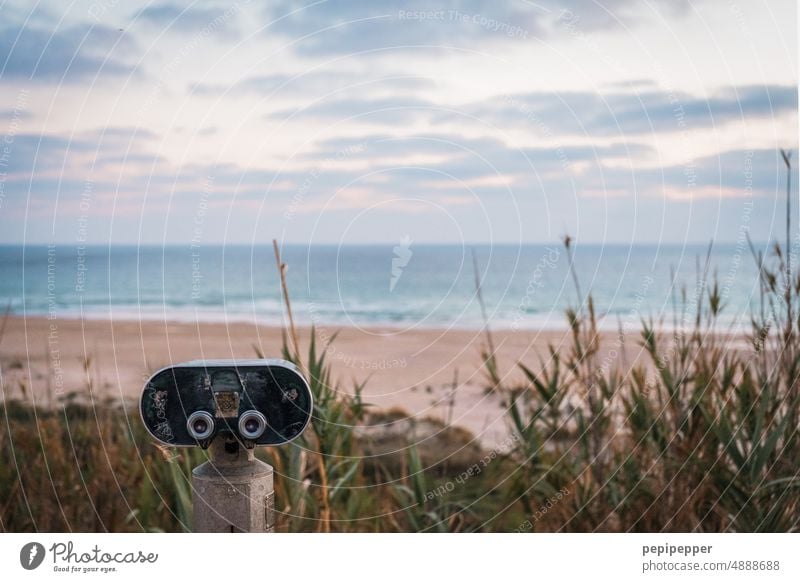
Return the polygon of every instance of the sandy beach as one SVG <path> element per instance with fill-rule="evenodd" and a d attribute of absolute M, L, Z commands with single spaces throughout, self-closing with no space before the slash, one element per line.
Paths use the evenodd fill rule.
<path fill-rule="evenodd" d="M 252 358 L 257 348 L 268 357 L 280 357 L 281 329 L 242 323 L 203 323 L 59 319 L 8 317 L 0 346 L 3 397 L 33 399 L 39 404 L 48 405 L 70 392 L 86 393 L 90 381 L 96 398 L 130 402 L 139 396 L 143 383 L 153 371 L 171 364 L 200 358 Z M 317 338 L 326 344 L 340 388 L 350 391 L 356 383 L 366 382 L 363 399 L 377 409 L 401 408 L 412 415 L 439 418 L 471 430 L 486 446 L 499 441 L 506 434 L 498 397 L 485 395 L 485 380 L 479 354 L 484 337 L 479 331 L 342 327 L 338 329 L 317 328 Z M 514 362 L 523 361 L 535 370 L 539 354 L 546 354 L 549 342 L 563 349 L 569 340 L 563 331 L 542 332 L 501 330 L 493 332 L 500 366 L 511 383 L 521 377 Z M 310 328 L 300 329 L 301 351 L 307 350 Z M 628 338 L 628 353 L 635 349 L 635 338 Z M 613 349 L 616 337 L 611 333 L 606 344 Z M 454 381 L 457 391 L 450 405 Z"/>
<path fill-rule="evenodd" d="M 282 328 L 235 322 L 228 323 L 139 320 L 77 319 L 9 316 L 0 337 L 0 385 L 3 397 L 29 400 L 45 407 L 72 393 L 88 397 L 90 384 L 94 397 L 105 402 L 131 404 L 137 401 L 145 381 L 158 369 L 177 363 L 199 359 L 254 358 L 259 350 L 266 357 L 281 357 Z M 487 337 L 481 330 L 371 327 L 316 327 L 318 350 L 325 345 L 337 388 L 351 394 L 355 386 L 364 383 L 363 400 L 375 410 L 400 409 L 411 416 L 435 418 L 470 430 L 486 448 L 495 446 L 509 436 L 500 397 L 486 392 L 487 381 L 480 354 Z M 571 348 L 572 338 L 568 331 L 541 331 L 498 329 L 491 332 L 504 385 L 512 386 L 525 380 L 517 362 L 537 372 L 548 359 L 549 345 L 562 353 Z M 604 366 L 620 365 L 627 370 L 634 363 L 651 364 L 642 347 L 639 327 L 629 328 L 621 343 L 619 333 L 601 332 L 599 357 Z M 750 349 L 742 337 L 723 334 L 728 349 Z M 301 354 L 307 355 L 311 329 L 305 326 L 298 329 Z"/>

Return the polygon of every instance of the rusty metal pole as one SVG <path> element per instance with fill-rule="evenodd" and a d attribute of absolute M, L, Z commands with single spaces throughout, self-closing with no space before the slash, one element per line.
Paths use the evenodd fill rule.
<path fill-rule="evenodd" d="M 210 446 L 210 459 L 192 471 L 194 522 L 193 531 L 214 533 L 227 532 L 272 532 L 274 528 L 274 502 L 273 467 L 255 458 L 253 449 L 244 448 L 235 440 L 216 439 Z"/>

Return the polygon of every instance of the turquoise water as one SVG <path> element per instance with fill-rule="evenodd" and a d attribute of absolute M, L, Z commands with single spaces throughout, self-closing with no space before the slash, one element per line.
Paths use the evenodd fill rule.
<path fill-rule="evenodd" d="M 296 320 L 303 324 L 411 327 L 481 327 L 482 317 L 475 290 L 474 252 L 489 321 L 496 328 L 564 328 L 564 308 L 577 303 L 579 297 L 569 272 L 567 255 L 561 245 L 464 247 L 406 244 L 397 245 L 284 247 L 283 254 Z M 59 246 L 0 246 L 0 301 L 15 314 L 182 320 L 282 322 L 280 287 L 272 246 L 133 247 L 81 247 Z M 582 294 L 591 289 L 604 327 L 617 329 L 619 322 L 637 324 L 641 317 L 673 322 L 673 291 L 671 270 L 679 287 L 685 285 L 690 304 L 694 302 L 699 259 L 702 272 L 707 248 L 698 246 L 576 246 L 574 261 Z M 726 303 L 722 325 L 745 321 L 758 296 L 757 270 L 746 244 L 717 245 L 711 253 L 710 272 L 717 274 Z"/>

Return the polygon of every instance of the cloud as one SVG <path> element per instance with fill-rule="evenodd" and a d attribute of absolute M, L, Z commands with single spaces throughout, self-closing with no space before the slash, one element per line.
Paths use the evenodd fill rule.
<path fill-rule="evenodd" d="M 645 4 L 634 0 L 605 0 L 601 2 L 594 0 L 544 0 L 543 4 L 556 16 L 555 28 L 567 26 L 587 32 L 611 29 L 622 27 L 629 28 L 650 16 L 668 19 L 684 17 L 691 11 L 693 4 L 698 4 L 702 0 L 662 0 Z"/>
<path fill-rule="evenodd" d="M 784 164 L 779 151 L 762 149 L 750 150 L 741 149 L 725 151 L 713 156 L 708 156 L 683 165 L 667 167 L 663 169 L 646 171 L 651 181 L 662 179 L 666 195 L 677 198 L 728 197 L 773 196 L 783 199 L 786 177 Z M 793 172 L 796 181 L 797 167 Z"/>
<path fill-rule="evenodd" d="M 747 85 L 726 87 L 707 96 L 700 96 L 682 92 L 671 92 L 648 85 L 640 92 L 618 90 L 602 92 L 588 91 L 545 92 L 541 91 L 494 97 L 486 100 L 461 104 L 428 100 L 412 95 L 405 96 L 401 94 L 385 97 L 364 97 L 362 87 L 342 91 L 331 98 L 292 108 L 281 109 L 266 115 L 270 119 L 319 120 L 337 121 L 350 118 L 362 124 L 390 126 L 398 123 L 427 122 L 437 125 L 483 122 L 505 129 L 529 126 L 532 131 L 548 137 L 571 136 L 626 136 L 650 133 L 682 132 L 716 127 L 738 120 L 766 119 L 797 111 L 798 100 L 796 87 L 784 85 Z"/>
<path fill-rule="evenodd" d="M 160 137 L 159 134 L 149 128 L 136 126 L 108 126 L 82 132 L 79 135 L 82 139 L 103 141 L 106 143 L 126 143 L 132 140 L 154 140 Z"/>
<path fill-rule="evenodd" d="M 390 0 L 376 0 L 367 3 L 350 0 L 331 0 L 312 4 L 298 11 L 296 3 L 284 0 L 269 4 L 266 17 L 271 20 L 281 19 L 274 29 L 266 30 L 269 35 L 280 34 L 302 39 L 295 50 L 301 54 L 345 54 L 385 49 L 400 50 L 423 46 L 428 49 L 440 46 L 468 46 L 530 41 L 564 33 L 565 17 L 573 28 L 588 31 L 624 26 L 629 27 L 648 17 L 674 18 L 686 14 L 691 6 L 690 0 L 661 0 L 653 5 L 644 6 L 634 0 L 609 0 L 601 4 L 593 0 L 541 0 L 537 2 L 494 2 L 490 0 L 410 0 L 399 4 Z"/>
<path fill-rule="evenodd" d="M 465 179 L 488 178 L 498 175 L 513 182 L 519 175 L 532 174 L 563 175 L 575 170 L 572 166 L 600 165 L 611 160 L 624 161 L 630 163 L 653 152 L 650 146 L 634 142 L 588 145 L 574 145 L 530 147 L 513 147 L 494 137 L 466 137 L 461 135 L 441 133 L 407 135 L 373 134 L 355 138 L 338 138 L 323 140 L 314 149 L 299 156 L 298 161 L 334 165 L 338 162 L 361 162 L 369 168 L 389 167 L 406 163 L 414 165 L 427 165 L 432 169 Z"/>
<path fill-rule="evenodd" d="M 628 203 L 644 199 L 673 200 L 688 202 L 711 199 L 721 203 L 728 199 L 750 198 L 769 202 L 777 197 L 783 197 L 786 176 L 782 160 L 778 151 L 767 149 L 741 150 L 726 150 L 726 151 L 680 164 L 661 167 L 652 167 L 633 165 L 627 168 L 609 165 L 602 163 L 589 166 L 585 171 L 574 176 L 575 191 L 580 197 L 603 198 L 620 198 Z M 797 169 L 793 169 L 793 181 L 797 179 Z"/>
<path fill-rule="evenodd" d="M 147 164 L 151 165 L 162 159 L 150 151 L 150 142 L 158 137 L 153 131 L 132 127 L 111 127 L 102 129 L 84 131 L 71 135 L 21 133 L 13 136 L 7 144 L 8 152 L 4 170 L 9 177 L 23 183 L 32 179 L 71 179 L 84 180 L 96 173 L 100 174 L 109 166 Z"/>
<path fill-rule="evenodd" d="M 427 78 L 410 75 L 387 75 L 371 77 L 362 73 L 346 71 L 314 71 L 295 74 L 276 74 L 252 76 L 230 84 L 210 83 L 200 82 L 189 85 L 188 91 L 196 95 L 218 97 L 224 95 L 228 97 L 238 97 L 251 95 L 268 96 L 273 95 L 312 98 L 355 87 L 362 92 L 365 88 L 396 91 L 406 91 L 424 89 L 435 86 L 435 82 Z"/>
<path fill-rule="evenodd" d="M 45 2 L 39 2 L 33 3 L 27 2 L 23 2 L 16 6 L 12 0 L 8 0 L 2 4 L 2 17 L 4 22 L 9 23 L 25 23 L 29 26 L 33 25 L 36 26 L 55 27 L 59 21 L 60 17 L 57 12 L 51 11 L 52 6 L 47 6 Z"/>
<path fill-rule="evenodd" d="M 797 91 L 795 87 L 779 85 L 756 86 L 755 85 L 724 88 L 706 98 L 685 93 L 673 93 L 663 90 L 649 89 L 642 92 L 535 92 L 498 97 L 481 102 L 462 106 L 464 114 L 487 120 L 502 127 L 527 124 L 543 133 L 553 135 L 627 135 L 654 132 L 670 132 L 709 128 L 740 119 L 768 118 L 797 110 Z M 433 121 L 452 122 L 464 118 L 459 113 L 441 113 Z"/>
<path fill-rule="evenodd" d="M 51 81 L 77 82 L 96 76 L 114 76 L 131 74 L 135 69 L 122 55 L 130 55 L 137 52 L 136 43 L 127 35 L 117 30 L 103 26 L 77 25 L 51 31 L 30 27 L 8 26 L 0 29 L 0 79 L 29 79 Z"/>
<path fill-rule="evenodd" d="M 325 160 L 333 160 L 348 156 L 348 152 L 354 153 L 355 157 L 372 161 L 380 158 L 403 157 L 419 155 L 443 156 L 464 155 L 467 150 L 483 151 L 505 147 L 502 141 L 491 137 L 483 137 L 473 138 L 455 134 L 418 134 L 406 135 L 382 133 L 380 134 L 369 134 L 354 138 L 328 138 L 317 143 L 313 150 L 302 154 L 299 159 L 312 161 Z"/>
<path fill-rule="evenodd" d="M 285 109 L 270 113 L 267 117 L 281 120 L 291 117 L 305 119 L 321 119 L 340 120 L 350 118 L 358 118 L 353 121 L 375 124 L 385 124 L 389 125 L 411 121 L 430 114 L 432 109 L 438 107 L 433 103 L 423 99 L 409 96 L 405 97 L 395 97 L 359 98 L 350 98 L 338 97 L 334 99 L 322 101 L 291 109 Z"/>
<path fill-rule="evenodd" d="M 298 11 L 295 3 L 285 0 L 273 4 L 267 9 L 269 20 L 282 18 L 274 30 L 270 29 L 266 33 L 287 35 L 296 38 L 306 36 L 295 49 L 302 54 L 337 54 L 379 50 L 385 48 L 401 49 L 416 46 L 454 46 L 480 40 L 489 42 L 533 37 L 541 34 L 542 10 L 528 3 L 497 3 L 486 0 L 476 0 L 428 2 L 421 0 L 413 0 L 400 4 L 386 0 L 363 3 L 350 0 L 329 0 Z"/>
<path fill-rule="evenodd" d="M 169 3 L 151 4 L 135 14 L 135 19 L 161 29 L 169 29 L 191 34 L 197 33 L 210 26 L 216 26 L 215 31 L 220 32 L 226 36 L 238 38 L 240 31 L 231 17 L 239 11 L 238 5 L 213 7 L 185 6 Z"/>
<path fill-rule="evenodd" d="M 598 144 L 528 147 L 516 148 L 492 136 L 466 137 L 456 134 L 394 135 L 382 132 L 361 137 L 338 137 L 321 140 L 287 161 L 286 167 L 242 167 L 232 163 L 213 165 L 189 164 L 178 167 L 154 153 L 159 135 L 133 127 L 115 127 L 82 132 L 73 136 L 22 134 L 15 136 L 6 168 L 8 173 L 7 194 L 14 188 L 31 189 L 33 198 L 45 200 L 78 189 L 78 185 L 89 179 L 97 196 L 113 192 L 136 196 L 146 192 L 153 200 L 199 196 L 205 176 L 213 177 L 213 191 L 219 200 L 260 201 L 266 198 L 280 210 L 300 194 L 306 211 L 319 207 L 318 202 L 356 188 L 364 201 L 372 191 L 375 199 L 412 196 L 445 202 L 448 196 L 463 195 L 479 199 L 521 198 L 571 199 L 583 198 L 637 200 L 642 197 L 696 200 L 707 198 L 762 197 L 781 192 L 785 178 L 779 153 L 771 150 L 732 150 L 679 165 L 660 168 L 645 165 L 653 152 L 650 146 L 633 141 Z"/>
<path fill-rule="evenodd" d="M 23 110 L 19 109 L 0 109 L 0 120 L 28 120 L 33 118 L 33 114 L 28 111 Z"/>
<path fill-rule="evenodd" d="M 463 139 L 458 136 L 413 136 L 405 138 L 388 138 L 374 134 L 362 140 L 329 140 L 299 159 L 317 162 L 313 171 L 294 171 L 280 173 L 277 182 L 292 185 L 298 190 L 309 175 L 316 176 L 306 193 L 307 197 L 327 196 L 350 183 L 370 183 L 383 194 L 404 196 L 411 192 L 427 197 L 438 198 L 453 190 L 469 186 L 476 196 L 489 198 L 511 195 L 522 198 L 539 197 L 555 198 L 568 197 L 621 198 L 629 202 L 641 198 L 695 200 L 751 197 L 755 199 L 782 195 L 785 179 L 783 163 L 778 152 L 766 149 L 727 151 L 695 160 L 685 164 L 658 168 L 644 165 L 640 159 L 653 152 L 649 146 L 635 142 L 556 147 L 514 148 L 492 138 Z M 434 155 L 428 163 L 404 163 L 403 157 L 409 158 L 416 155 Z M 348 164 L 361 161 L 361 169 L 353 169 Z M 381 179 L 365 178 L 370 174 L 380 175 Z M 355 152 L 345 156 L 337 156 L 342 151 Z"/>

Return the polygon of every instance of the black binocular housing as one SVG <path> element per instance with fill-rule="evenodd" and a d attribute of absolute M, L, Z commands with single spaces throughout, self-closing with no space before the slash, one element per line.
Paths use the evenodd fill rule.
<path fill-rule="evenodd" d="M 310 420 L 313 409 L 313 398 L 308 384 L 295 365 L 281 359 L 255 359 L 251 360 L 203 360 L 188 362 L 165 368 L 155 373 L 146 383 L 140 401 L 141 417 L 149 433 L 161 443 L 172 446 L 199 446 L 206 448 L 219 434 L 236 437 L 246 448 L 285 444 L 301 434 Z"/>

